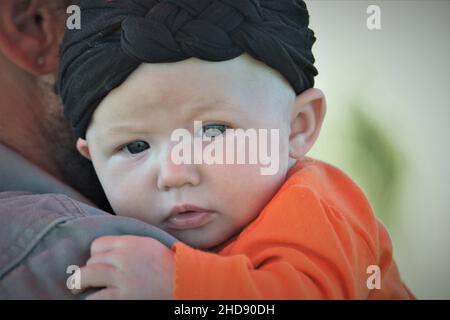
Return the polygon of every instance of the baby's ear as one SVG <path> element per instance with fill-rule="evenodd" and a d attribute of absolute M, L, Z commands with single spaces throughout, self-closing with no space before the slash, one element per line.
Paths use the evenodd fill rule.
<path fill-rule="evenodd" d="M 78 138 L 76 145 L 76 146 L 78 150 L 81 154 L 83 156 L 89 160 L 91 160 L 89 148 L 87 141 L 81 138 Z"/>
<path fill-rule="evenodd" d="M 296 97 L 291 118 L 291 130 L 289 140 L 289 157 L 296 159 L 300 159 L 311 149 L 319 134 L 326 111 L 326 104 L 325 97 L 322 91 L 312 87 Z"/>

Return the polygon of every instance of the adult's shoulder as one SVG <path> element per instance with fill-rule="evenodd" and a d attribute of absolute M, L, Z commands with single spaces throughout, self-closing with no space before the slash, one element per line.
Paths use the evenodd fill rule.
<path fill-rule="evenodd" d="M 89 256 L 89 250 L 91 242 L 98 237 L 106 235 L 117 235 L 130 234 L 155 238 L 170 247 L 176 240 L 165 232 L 159 229 L 137 220 L 129 218 L 115 216 L 61 194 L 35 194 L 27 192 L 0 192 L 0 299 L 68 299 L 75 298 L 66 286 L 67 279 L 71 274 L 67 273 L 70 266 L 80 266 L 84 265 Z"/>

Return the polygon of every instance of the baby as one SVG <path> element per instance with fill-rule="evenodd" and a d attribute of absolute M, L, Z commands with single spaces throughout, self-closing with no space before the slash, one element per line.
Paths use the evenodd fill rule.
<path fill-rule="evenodd" d="M 402 282 L 392 255 L 392 246 L 385 228 L 376 219 L 362 191 L 338 169 L 322 162 L 305 157 L 317 138 L 325 115 L 325 98 L 321 91 L 312 86 L 316 73 L 311 48 L 315 38 L 308 26 L 308 15 L 304 1 L 275 0 L 111 1 L 79 1 L 84 23 L 81 30 L 68 31 L 63 44 L 59 89 L 65 103 L 65 112 L 80 137 L 77 143 L 78 150 L 92 162 L 111 205 L 117 215 L 135 218 L 157 226 L 179 239 L 170 249 L 150 238 L 130 236 L 99 237 L 92 245 L 90 258 L 82 271 L 82 288 L 102 288 L 89 299 L 324 299 L 413 298 Z M 258 148 L 267 147 L 276 158 L 276 170 L 263 174 L 265 165 L 260 161 L 248 161 Z M 229 144 L 235 139 L 245 149 L 239 153 L 247 161 L 229 161 L 235 148 Z M 191 148 L 195 143 L 213 161 L 199 161 Z M 191 133 L 191 139 L 184 134 L 184 142 L 174 138 L 179 130 Z M 272 133 L 269 145 L 264 145 L 265 131 Z"/>

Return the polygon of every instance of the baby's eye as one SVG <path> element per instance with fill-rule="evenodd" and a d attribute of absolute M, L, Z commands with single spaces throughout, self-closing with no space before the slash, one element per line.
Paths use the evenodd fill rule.
<path fill-rule="evenodd" d="M 209 124 L 203 126 L 202 129 L 203 136 L 213 138 L 225 133 L 225 132 L 228 127 L 227 125 L 221 124 Z"/>
<path fill-rule="evenodd" d="M 138 154 L 143 152 L 150 148 L 150 146 L 147 142 L 143 141 L 135 141 L 126 145 L 122 150 L 131 154 Z"/>

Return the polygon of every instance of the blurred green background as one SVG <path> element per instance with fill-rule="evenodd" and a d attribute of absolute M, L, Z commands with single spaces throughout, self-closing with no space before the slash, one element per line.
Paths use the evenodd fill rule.
<path fill-rule="evenodd" d="M 317 0 L 307 2 L 311 18 L 311 28 L 315 31 L 317 39 L 314 49 L 319 73 L 315 86 L 323 90 L 327 98 L 328 110 L 322 133 L 310 155 L 333 164 L 345 171 L 363 188 L 370 200 L 377 215 L 389 230 L 394 246 L 394 255 L 404 281 L 419 299 L 450 299 L 450 200 L 449 148 L 450 96 L 450 49 L 450 1 L 443 0 L 425 1 L 404 0 L 400 1 L 367 1 Z M 381 11 L 381 30 L 368 30 L 366 22 L 369 15 L 366 11 L 369 5 L 378 5 Z"/>

